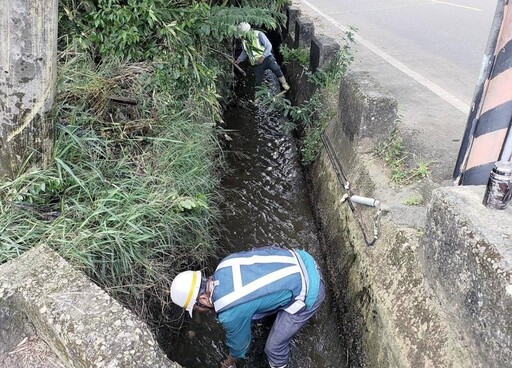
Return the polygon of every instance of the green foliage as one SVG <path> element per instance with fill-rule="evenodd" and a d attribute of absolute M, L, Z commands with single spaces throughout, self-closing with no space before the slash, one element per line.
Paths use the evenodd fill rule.
<path fill-rule="evenodd" d="M 207 19 L 211 32 L 212 40 L 214 43 L 218 40 L 230 39 L 238 35 L 236 27 L 241 21 L 248 22 L 253 28 L 264 28 L 268 30 L 272 30 L 276 29 L 285 23 L 286 18 L 277 7 L 268 5 L 266 6 L 259 6 L 256 2 L 252 1 L 246 3 L 252 3 L 241 7 L 233 7 L 213 6 L 211 9 L 211 13 L 208 20 Z M 269 1 L 273 3 L 276 1 Z"/>
<path fill-rule="evenodd" d="M 239 7 L 229 7 L 221 5 L 211 5 L 206 2 L 194 1 L 189 3 L 178 0 L 84 0 L 78 3 L 72 0 L 62 0 L 61 20 L 64 32 L 75 34 L 78 45 L 96 55 L 103 57 L 134 60 L 155 60 L 171 62 L 193 68 L 195 63 L 200 62 L 208 46 L 219 47 L 222 42 L 236 36 L 236 25 L 242 21 L 246 21 L 257 27 L 264 27 L 268 29 L 274 29 L 284 21 L 284 16 L 273 8 Z"/>
<path fill-rule="evenodd" d="M 405 165 L 405 161 L 406 157 L 403 146 L 403 141 L 399 131 L 396 128 L 390 135 L 387 140 L 378 145 L 376 149 L 376 155 L 382 159 L 391 168 L 391 178 L 394 183 L 403 183 L 407 176 Z"/>
<path fill-rule="evenodd" d="M 353 55 L 349 46 L 353 41 L 352 29 L 346 33 L 344 40 L 348 42 L 343 45 L 333 60 L 324 69 L 319 69 L 314 73 L 306 72 L 308 76 L 309 81 L 321 88 L 315 92 L 311 99 L 307 101 L 308 109 L 312 111 L 306 116 L 303 113 L 300 120 L 304 127 L 301 150 L 303 163 L 308 164 L 314 161 L 318 156 L 323 145 L 322 141 L 322 137 L 327 125 L 328 120 L 330 116 L 329 112 L 325 110 L 320 97 L 325 94 L 325 90 L 329 90 L 339 85 L 341 77 L 347 70 L 353 59 Z"/>
<path fill-rule="evenodd" d="M 421 161 L 419 162 L 418 162 L 417 166 L 411 170 L 411 179 L 424 179 L 429 177 L 430 175 L 430 163 L 424 162 L 425 161 Z"/>
<path fill-rule="evenodd" d="M 309 64 L 309 60 L 310 54 L 309 49 L 305 48 L 297 48 L 293 49 L 289 48 L 285 43 L 280 46 L 280 52 L 283 57 L 283 65 L 291 64 L 294 61 L 304 68 L 307 68 Z"/>
<path fill-rule="evenodd" d="M 423 196 L 419 195 L 417 196 L 412 196 L 406 199 L 405 204 L 409 206 L 418 206 L 423 204 L 424 203 L 424 199 Z"/>
<path fill-rule="evenodd" d="M 186 266 L 205 262 L 214 255 L 213 241 L 219 180 L 216 173 L 221 163 L 220 150 L 211 124 L 205 124 L 203 114 L 209 102 L 197 96 L 190 96 L 187 100 L 172 102 L 175 97 L 160 73 L 158 63 L 119 64 L 115 63 L 96 65 L 81 54 L 62 67 L 59 80 L 56 115 L 57 128 L 53 164 L 46 169 L 29 172 L 15 179 L 0 184 L 0 227 L 1 231 L 0 264 L 42 241 L 51 246 L 67 259 L 82 269 L 99 284 L 131 304 L 134 309 L 143 312 L 151 299 L 166 300 L 168 293 L 169 277 Z M 113 95 L 123 95 L 137 100 L 137 106 L 122 106 L 109 99 Z"/>
<path fill-rule="evenodd" d="M 378 145 L 376 151 L 376 155 L 381 158 L 389 165 L 394 165 L 399 162 L 403 161 L 404 151 L 402 138 L 398 129 L 395 129 L 390 135 L 387 140 Z"/>
<path fill-rule="evenodd" d="M 323 146 L 322 137 L 327 124 L 318 124 L 312 127 L 306 129 L 306 133 L 302 139 L 301 144 L 301 152 L 302 162 L 305 164 L 309 164 L 313 162 L 317 158 L 320 153 Z"/>
<path fill-rule="evenodd" d="M 300 106 L 293 106 L 289 100 L 282 97 L 274 97 L 271 91 L 265 86 L 261 86 L 256 92 L 256 98 L 263 104 L 268 106 L 268 113 L 278 110 L 284 115 L 282 116 L 289 118 L 295 124 L 302 124 L 308 127 L 312 126 L 321 111 L 322 107 L 320 96 L 320 94 L 315 94 L 311 99 L 304 101 Z"/>
<path fill-rule="evenodd" d="M 66 47 L 65 43 L 70 37 L 77 52 L 89 52 L 95 62 L 106 60 L 154 61 L 160 64 L 156 71 L 160 73 L 160 79 L 165 79 L 169 89 L 174 91 L 176 100 L 186 99 L 189 94 L 200 100 L 218 104 L 210 97 L 215 95 L 218 75 L 222 75 L 220 69 L 225 68 L 226 60 L 222 59 L 219 52 L 229 47 L 236 32 L 236 25 L 241 21 L 248 21 L 256 27 L 274 29 L 284 21 L 284 16 L 273 7 L 259 8 L 248 6 L 241 8 L 222 5 L 211 5 L 207 2 L 197 1 L 184 2 L 177 0 L 61 0 L 59 28 L 62 36 L 62 47 Z"/>
<path fill-rule="evenodd" d="M 310 83 L 316 84 L 319 88 L 310 99 L 305 101 L 298 106 L 293 106 L 290 101 L 282 97 L 274 97 L 267 88 L 261 88 L 256 93 L 256 98 L 268 107 L 268 111 L 271 112 L 277 109 L 286 117 L 289 117 L 292 123 L 291 128 L 298 126 L 302 128 L 301 143 L 301 147 L 302 163 L 308 164 L 314 161 L 320 152 L 323 144 L 322 139 L 324 131 L 327 126 L 327 122 L 330 117 L 330 113 L 325 110 L 322 100 L 326 91 L 339 84 L 341 76 L 345 73 L 348 67 L 353 60 L 353 56 L 351 52 L 350 45 L 353 41 L 353 31 L 352 29 L 345 34 L 344 40 L 347 42 L 340 50 L 333 60 L 324 69 L 319 69 L 314 73 L 308 70 L 309 64 L 309 52 L 305 49 L 291 49 L 282 45 L 280 50 L 283 56 L 285 65 L 296 61 L 304 70 Z"/>
<path fill-rule="evenodd" d="M 402 138 L 398 129 L 395 129 L 390 135 L 387 140 L 379 145 L 376 149 L 375 154 L 385 162 L 391 170 L 391 180 L 398 184 L 407 184 L 414 180 L 421 180 L 429 177 L 430 173 L 430 163 L 426 163 L 421 161 L 412 168 L 407 168 L 407 162 L 410 155 L 409 153 L 405 152 Z"/>
<path fill-rule="evenodd" d="M 333 86 L 338 86 L 340 80 L 342 76 L 347 70 L 349 66 L 353 61 L 354 58 L 349 44 L 345 44 L 340 50 L 335 57 L 325 68 L 317 70 L 315 73 L 307 72 L 310 81 L 323 88 L 329 88 Z M 349 31 L 345 36 L 347 40 L 352 40 L 353 38 L 351 31 Z"/>
<path fill-rule="evenodd" d="M 249 6 L 254 7 L 265 9 L 271 9 L 275 11 L 281 12 L 285 6 L 291 1 L 287 0 L 239 0 L 241 1 L 236 1 L 238 2 L 240 6 L 245 7 Z"/>

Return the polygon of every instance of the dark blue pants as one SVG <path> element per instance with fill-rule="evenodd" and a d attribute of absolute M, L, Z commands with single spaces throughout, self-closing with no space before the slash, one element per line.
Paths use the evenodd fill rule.
<path fill-rule="evenodd" d="M 317 312 L 325 297 L 324 281 L 321 279 L 319 293 L 316 301 L 310 310 L 304 310 L 293 315 L 281 309 L 277 314 L 276 319 L 273 325 L 266 343 L 265 351 L 271 367 L 281 367 L 287 365 L 290 348 L 289 346 L 292 338 L 305 323 Z"/>
<path fill-rule="evenodd" d="M 277 78 L 283 77 L 283 73 L 280 67 L 272 54 L 264 59 L 264 63 L 255 65 L 254 69 L 255 79 L 255 85 L 260 86 L 263 81 L 265 70 L 271 69 Z"/>

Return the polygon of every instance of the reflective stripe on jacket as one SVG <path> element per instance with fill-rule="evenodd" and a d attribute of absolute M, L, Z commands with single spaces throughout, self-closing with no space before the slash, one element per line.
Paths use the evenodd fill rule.
<path fill-rule="evenodd" d="M 258 64 L 257 60 L 264 55 L 265 45 L 261 44 L 259 39 L 259 35 L 262 31 L 251 30 L 247 32 L 246 37 L 243 37 L 242 40 L 243 47 L 247 54 L 249 61 L 253 66 Z"/>
<path fill-rule="evenodd" d="M 217 313 L 243 303 L 280 291 L 289 290 L 292 295 L 290 304 L 284 309 L 292 315 L 303 309 L 305 300 L 308 290 L 309 278 L 300 256 L 293 250 L 271 247 L 266 247 L 245 252 L 235 253 L 225 258 L 217 267 L 214 276 L 216 286 L 212 297 L 214 306 Z"/>

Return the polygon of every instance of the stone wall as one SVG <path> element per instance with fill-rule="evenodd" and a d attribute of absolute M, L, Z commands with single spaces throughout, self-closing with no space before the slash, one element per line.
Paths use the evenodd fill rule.
<path fill-rule="evenodd" d="M 437 185 L 427 180 L 402 187 L 391 184 L 389 169 L 371 152 L 393 131 L 397 117 L 397 102 L 366 73 L 353 73 L 349 71 L 342 79 L 339 90 L 334 93 L 322 92 L 325 111 L 335 111 L 324 136 L 324 150 L 310 171 L 311 186 L 331 285 L 341 306 L 340 322 L 345 333 L 344 337 L 351 347 L 351 366 L 381 367 L 506 367 L 511 359 L 512 316 L 510 302 L 510 250 L 512 243 L 510 210 L 488 217 L 489 211 L 478 202 L 476 192 L 483 196 L 483 187 L 471 188 L 473 199 L 468 201 L 468 188 L 445 188 L 432 192 Z M 306 47 L 310 49 L 310 69 L 321 67 L 331 60 L 340 46 L 329 37 L 315 34 L 315 23 L 302 16 L 299 8 L 291 6 L 287 8 L 288 28 L 286 43 L 289 47 Z M 288 95 L 294 104 L 299 104 L 311 97 L 317 87 L 307 81 L 301 66 L 293 63 L 285 68 L 292 88 Z M 380 208 L 366 208 L 342 199 L 353 194 L 380 199 Z M 433 196 L 427 217 L 427 205 L 405 206 L 406 199 L 419 194 L 428 199 Z M 480 211 L 488 211 L 476 216 L 481 222 L 467 219 L 463 204 L 478 207 Z M 501 231 L 500 236 L 489 237 L 493 231 Z M 492 221 L 498 225 L 487 227 L 494 230 L 483 231 Z M 507 249 L 498 254 L 495 248 Z M 479 238 L 468 242 L 473 237 Z"/>
<path fill-rule="evenodd" d="M 6 341 L 5 349 L 15 349 L 17 340 L 10 341 L 13 336 L 17 337 L 36 335 L 44 341 L 61 363 L 68 367 L 148 367 L 179 368 L 179 365 L 170 361 L 161 350 L 147 326 L 134 315 L 94 284 L 83 274 L 72 267 L 62 258 L 46 246 L 40 246 L 25 253 L 18 258 L 0 266 L 0 341 Z M 38 366 L 47 366 L 42 362 Z"/>

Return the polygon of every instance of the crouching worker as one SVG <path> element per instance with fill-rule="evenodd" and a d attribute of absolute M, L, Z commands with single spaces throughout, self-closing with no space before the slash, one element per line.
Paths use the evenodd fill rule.
<path fill-rule="evenodd" d="M 251 340 L 251 321 L 276 313 L 276 317 L 265 345 L 265 351 L 270 367 L 283 368 L 288 364 L 291 339 L 307 321 L 316 313 L 325 297 L 324 284 L 316 262 L 310 254 L 302 250 L 291 250 L 275 247 L 264 247 L 248 251 L 235 253 L 223 259 L 218 266 L 213 276 L 205 278 L 200 271 L 185 271 L 176 276 L 171 285 L 171 297 L 173 302 L 188 311 L 191 317 L 193 311 L 202 312 L 213 310 L 217 313 L 217 318 L 225 330 L 229 355 L 221 364 L 222 368 L 234 367 L 237 360 L 246 356 Z"/>
<path fill-rule="evenodd" d="M 254 66 L 255 81 L 255 85 L 258 86 L 262 85 L 265 70 L 271 69 L 278 79 L 285 91 L 290 89 L 281 69 L 272 53 L 272 44 L 264 33 L 256 30 L 252 30 L 250 24 L 243 22 L 238 25 L 238 34 L 241 39 L 243 50 L 236 60 L 236 64 L 243 62 L 248 56 L 250 64 Z"/>

